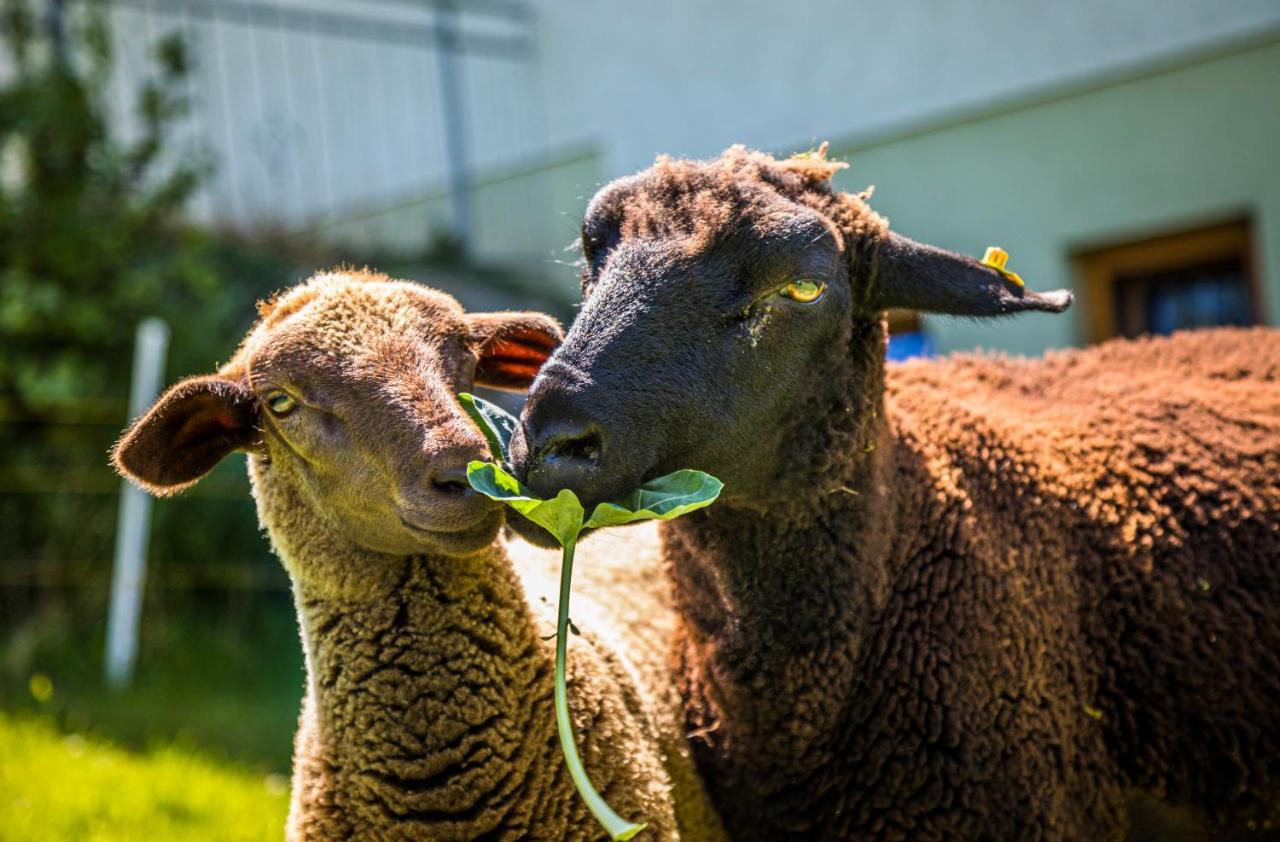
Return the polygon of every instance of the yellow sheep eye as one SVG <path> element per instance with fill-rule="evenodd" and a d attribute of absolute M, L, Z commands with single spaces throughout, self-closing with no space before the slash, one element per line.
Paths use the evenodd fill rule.
<path fill-rule="evenodd" d="M 803 279 L 789 282 L 783 290 L 783 295 L 799 303 L 814 303 L 822 297 L 826 289 L 825 283 L 809 279 Z"/>
<path fill-rule="evenodd" d="M 287 415 L 297 408 L 297 401 L 290 395 L 282 391 L 274 391 L 266 395 L 265 400 L 269 410 L 276 416 L 282 416 Z"/>

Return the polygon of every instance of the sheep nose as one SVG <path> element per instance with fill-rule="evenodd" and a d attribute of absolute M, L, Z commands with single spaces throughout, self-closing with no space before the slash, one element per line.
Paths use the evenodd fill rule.
<path fill-rule="evenodd" d="M 467 467 L 470 461 L 483 458 L 484 451 L 479 447 L 452 445 L 446 445 L 406 463 L 401 474 L 403 504 L 411 509 L 428 509 L 437 508 L 443 511 L 451 511 L 460 507 L 466 508 L 476 496 L 467 479 Z"/>
<path fill-rule="evenodd" d="M 416 463 L 411 467 L 406 464 L 396 496 L 395 501 L 402 522 L 412 529 L 447 532 L 472 527 L 482 518 L 490 515 L 495 504 L 473 490 L 466 479 L 466 469 L 468 462 L 479 457 L 480 452 L 477 448 L 451 448 L 434 454 L 427 464 Z"/>
<path fill-rule="evenodd" d="M 601 476 L 600 468 L 607 446 L 604 428 L 594 419 L 577 410 L 567 402 L 553 399 L 532 401 L 521 432 L 523 440 L 513 451 L 517 464 L 517 470 L 523 469 L 524 480 L 533 492 L 541 497 L 552 497 L 565 487 L 573 490 L 583 501 L 594 499 Z"/>
<path fill-rule="evenodd" d="M 452 497 L 464 497 L 474 493 L 467 480 L 467 461 L 451 461 L 445 464 L 438 465 L 428 478 L 430 485 L 435 492 Z"/>
<path fill-rule="evenodd" d="M 601 428 L 595 422 L 588 420 L 572 420 L 559 422 L 546 426 L 538 437 L 528 443 L 531 455 L 526 482 L 534 492 L 542 497 L 552 497 L 564 488 L 572 489 L 582 498 L 591 498 L 593 489 L 593 480 L 597 479 L 604 442 Z"/>

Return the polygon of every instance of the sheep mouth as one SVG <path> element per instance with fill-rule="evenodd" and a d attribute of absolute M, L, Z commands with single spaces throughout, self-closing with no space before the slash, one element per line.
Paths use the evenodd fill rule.
<path fill-rule="evenodd" d="M 503 522 L 503 512 L 498 508 L 487 507 L 478 516 L 466 522 L 461 523 L 454 519 L 432 521 L 425 518 L 415 518 L 404 514 L 400 514 L 400 522 L 404 527 L 415 535 L 447 549 L 461 548 L 472 549 L 485 545 L 493 540 Z"/>

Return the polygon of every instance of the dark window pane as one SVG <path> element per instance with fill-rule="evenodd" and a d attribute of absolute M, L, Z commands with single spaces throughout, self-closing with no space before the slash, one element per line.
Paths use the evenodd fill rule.
<path fill-rule="evenodd" d="M 1234 325 L 1249 325 L 1255 322 L 1242 260 L 1233 258 L 1167 271 L 1117 276 L 1115 284 L 1116 310 L 1120 332 L 1129 337 L 1150 333 L 1167 334 L 1179 329 Z"/>

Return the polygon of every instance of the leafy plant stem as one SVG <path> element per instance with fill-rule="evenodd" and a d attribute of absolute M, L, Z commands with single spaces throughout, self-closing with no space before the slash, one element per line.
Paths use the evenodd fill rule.
<path fill-rule="evenodd" d="M 706 473 L 687 469 L 664 475 L 641 485 L 621 500 L 599 503 L 588 517 L 574 491 L 562 488 L 552 499 L 539 498 L 503 467 L 509 460 L 508 446 L 520 423 L 502 408 L 465 393 L 458 396 L 464 409 L 485 434 L 494 457 L 500 464 L 472 461 L 468 466 L 467 475 L 470 486 L 490 498 L 504 503 L 557 538 L 563 550 L 557 623 L 554 692 L 557 732 L 572 781 L 591 812 L 614 840 L 629 840 L 647 826 L 625 820 L 612 810 L 591 784 L 577 750 L 568 709 L 566 667 L 569 632 L 578 633 L 569 620 L 572 572 L 576 543 L 582 530 L 656 519 L 669 520 L 711 504 L 718 497 L 723 483 Z"/>
<path fill-rule="evenodd" d="M 557 621 L 554 702 L 558 736 L 572 780 L 593 815 L 603 826 L 613 840 L 629 840 L 647 825 L 631 822 L 618 815 L 597 792 L 589 779 L 581 760 L 573 734 L 568 705 L 566 679 L 567 650 L 572 571 L 576 539 L 564 543 L 563 549 Z"/>

